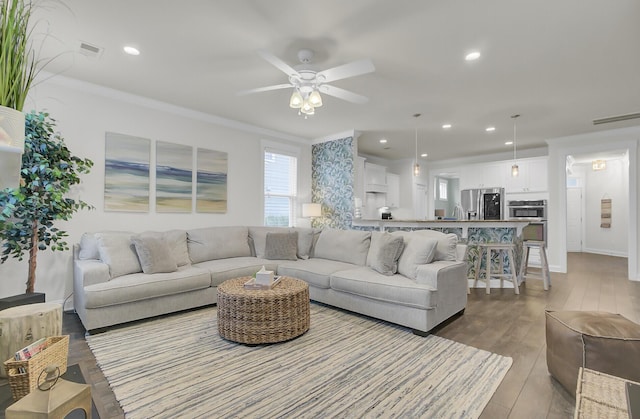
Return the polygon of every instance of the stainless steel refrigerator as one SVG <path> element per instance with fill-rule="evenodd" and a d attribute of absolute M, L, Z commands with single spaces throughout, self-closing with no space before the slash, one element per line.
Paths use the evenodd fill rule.
<path fill-rule="evenodd" d="M 502 220 L 506 218 L 505 209 L 505 199 L 504 188 L 495 187 L 497 188 L 469 189 L 461 190 L 461 203 L 465 219 L 470 220 Z"/>

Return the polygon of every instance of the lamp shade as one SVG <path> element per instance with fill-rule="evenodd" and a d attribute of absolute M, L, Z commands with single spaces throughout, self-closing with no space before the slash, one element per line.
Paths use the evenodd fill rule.
<path fill-rule="evenodd" d="M 318 90 L 314 90 L 309 96 L 309 102 L 314 108 L 317 107 L 321 107 L 323 103 L 322 104 L 322 99 L 320 94 Z"/>
<path fill-rule="evenodd" d="M 296 109 L 298 109 L 302 107 L 304 101 L 302 96 L 298 90 L 296 88 L 292 94 L 290 100 L 290 107 Z"/>
<path fill-rule="evenodd" d="M 302 216 L 306 218 L 315 217 L 319 217 L 322 215 L 321 212 L 321 204 L 315 203 L 305 203 L 302 207 Z"/>

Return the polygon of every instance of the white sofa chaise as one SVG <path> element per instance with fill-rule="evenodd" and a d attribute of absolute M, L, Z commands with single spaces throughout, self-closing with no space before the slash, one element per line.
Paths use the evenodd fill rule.
<path fill-rule="evenodd" d="M 139 233 L 127 232 L 107 232 L 85 233 L 80 243 L 74 246 L 74 307 L 86 329 L 90 330 L 173 312 L 216 303 L 218 285 L 227 279 L 252 275 L 263 266 L 279 274 L 300 278 L 308 283 L 312 300 L 408 327 L 418 334 L 426 334 L 435 326 L 464 310 L 467 299 L 466 263 L 462 261 L 465 246 L 457 244 L 456 235 L 427 230 L 387 233 L 346 230 L 233 226 Z"/>

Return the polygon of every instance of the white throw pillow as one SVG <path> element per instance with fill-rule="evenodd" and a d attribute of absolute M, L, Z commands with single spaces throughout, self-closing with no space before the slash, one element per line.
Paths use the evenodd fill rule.
<path fill-rule="evenodd" d="M 434 260 L 452 261 L 456 260 L 458 237 L 452 233 L 444 233 L 434 230 L 417 230 L 411 233 L 416 234 L 426 237 L 436 239 L 438 243 Z"/>
<path fill-rule="evenodd" d="M 109 266 L 110 278 L 114 278 L 128 274 L 142 272 L 142 269 L 134 246 L 131 242 L 132 233 L 128 232 L 102 232 L 96 234 L 98 241 L 100 259 Z"/>
<path fill-rule="evenodd" d="M 400 236 L 395 236 L 386 232 L 373 232 L 371 236 L 371 242 L 367 258 L 367 266 L 384 275 L 391 276 L 398 272 L 398 260 L 403 251 L 404 245 L 404 239 Z"/>
<path fill-rule="evenodd" d="M 98 241 L 94 233 L 84 233 L 81 238 L 79 251 L 78 258 L 82 260 L 91 259 L 100 259 L 99 248 Z"/>
<path fill-rule="evenodd" d="M 395 232 L 391 235 L 397 235 L 404 238 L 404 249 L 398 261 L 398 273 L 412 279 L 417 279 L 417 269 L 419 265 L 431 263 L 434 259 L 438 242 L 436 239 L 422 237 L 409 232 Z"/>

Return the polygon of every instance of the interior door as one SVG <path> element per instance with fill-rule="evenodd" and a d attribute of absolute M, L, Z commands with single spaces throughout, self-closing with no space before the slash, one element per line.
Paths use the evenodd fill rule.
<path fill-rule="evenodd" d="M 582 252 L 582 187 L 574 187 L 572 188 L 567 188 L 567 252 Z"/>

